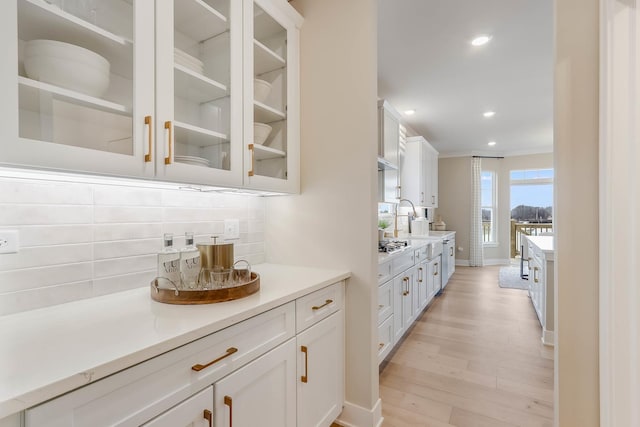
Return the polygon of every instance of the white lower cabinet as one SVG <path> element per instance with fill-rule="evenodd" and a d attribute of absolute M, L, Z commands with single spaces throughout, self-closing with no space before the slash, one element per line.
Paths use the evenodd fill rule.
<path fill-rule="evenodd" d="M 257 426 L 290 427 L 296 426 L 296 369 L 295 338 L 283 344 L 221 380 L 214 385 L 215 417 L 215 426 L 220 427 L 253 427 Z"/>
<path fill-rule="evenodd" d="M 24 427 L 113 426 L 151 426 L 156 427 L 209 426 L 286 427 L 329 426 L 341 412 L 344 399 L 344 315 L 342 310 L 344 297 L 344 282 L 339 282 L 267 311 L 42 404 L 26 410 L 24 414 Z"/>
<path fill-rule="evenodd" d="M 213 387 L 209 387 L 181 403 L 142 426 L 146 427 L 211 427 L 213 420 Z"/>
<path fill-rule="evenodd" d="M 417 268 L 417 279 L 416 281 L 418 289 L 417 296 L 418 294 L 418 314 L 426 307 L 431 298 L 430 297 L 428 286 L 428 262 L 424 261 L 419 264 Z"/>
<path fill-rule="evenodd" d="M 342 411 L 344 392 L 344 324 L 341 312 L 337 312 L 301 333 L 297 337 L 298 364 L 297 387 L 298 404 L 297 409 L 297 426 L 329 427 Z"/>

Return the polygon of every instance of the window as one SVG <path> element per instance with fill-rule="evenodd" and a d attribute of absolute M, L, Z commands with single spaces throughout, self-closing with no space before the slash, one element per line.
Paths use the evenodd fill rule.
<path fill-rule="evenodd" d="M 553 179 L 554 173 L 553 169 L 538 169 L 534 170 L 514 170 L 510 172 L 511 196 L 510 204 L 511 214 L 511 219 L 517 222 L 540 223 L 551 223 L 553 211 Z"/>
<path fill-rule="evenodd" d="M 496 188 L 496 174 L 492 171 L 483 171 L 481 174 L 481 203 L 483 230 L 483 244 L 497 244 L 497 220 L 496 215 L 497 211 Z"/>

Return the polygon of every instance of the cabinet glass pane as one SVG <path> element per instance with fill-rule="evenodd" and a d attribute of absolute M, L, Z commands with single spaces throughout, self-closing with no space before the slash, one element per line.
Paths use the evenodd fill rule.
<path fill-rule="evenodd" d="M 49 2 L 38 0 L 18 0 L 18 34 L 19 136 L 24 138 L 129 155 L 133 155 L 132 121 L 133 99 L 133 4 L 126 0 L 53 0 Z"/>
<path fill-rule="evenodd" d="M 182 0 L 174 2 L 174 108 L 175 130 L 175 161 L 196 166 L 230 170 L 230 164 L 230 61 L 229 0 Z"/>
<path fill-rule="evenodd" d="M 269 15 L 258 4 L 254 3 L 254 39 L 253 48 L 254 70 L 254 110 L 253 108 L 255 174 L 274 178 L 287 179 L 287 114 L 287 38 L 286 29 Z"/>

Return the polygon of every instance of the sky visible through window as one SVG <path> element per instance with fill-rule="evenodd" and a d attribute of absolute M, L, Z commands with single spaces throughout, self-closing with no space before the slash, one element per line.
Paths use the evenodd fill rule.
<path fill-rule="evenodd" d="M 553 169 L 545 169 L 541 170 L 525 170 L 511 171 L 510 175 L 511 181 L 511 186 L 510 209 L 522 205 L 540 207 L 549 207 L 553 205 Z"/>

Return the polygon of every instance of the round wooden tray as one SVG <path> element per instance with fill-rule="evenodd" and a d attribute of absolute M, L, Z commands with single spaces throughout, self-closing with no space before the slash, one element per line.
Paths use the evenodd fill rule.
<path fill-rule="evenodd" d="M 229 301 L 245 297 L 255 293 L 260 289 L 260 277 L 256 272 L 251 272 L 251 281 L 237 286 L 226 288 L 206 290 L 180 290 L 173 288 L 160 288 L 158 284 L 157 280 L 153 280 L 150 285 L 151 299 L 162 303 L 186 305 L 205 304 Z"/>

